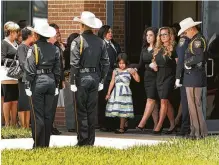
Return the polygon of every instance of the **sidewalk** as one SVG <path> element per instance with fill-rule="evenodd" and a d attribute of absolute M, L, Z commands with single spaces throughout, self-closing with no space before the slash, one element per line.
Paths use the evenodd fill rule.
<path fill-rule="evenodd" d="M 112 132 L 102 132 L 96 131 L 96 135 L 95 146 L 111 147 L 119 149 L 123 149 L 137 145 L 155 145 L 162 142 L 170 138 L 174 138 L 174 136 L 164 136 L 166 135 L 158 136 L 154 136 L 150 134 L 135 133 L 133 130 L 129 130 L 127 133 L 123 134 L 116 134 Z M 59 129 L 63 133 L 60 135 L 52 135 L 51 138 L 50 143 L 50 147 L 57 147 L 72 146 L 76 145 L 77 141 L 76 133 L 70 133 L 63 130 Z M 33 141 L 32 138 L 23 138 L 21 139 L 2 139 L 0 142 L 0 150 L 5 149 L 31 149 L 33 145 Z"/>

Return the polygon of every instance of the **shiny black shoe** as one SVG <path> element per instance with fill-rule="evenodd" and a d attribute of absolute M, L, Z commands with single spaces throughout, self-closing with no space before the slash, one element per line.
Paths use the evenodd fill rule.
<path fill-rule="evenodd" d="M 56 128 L 52 128 L 51 134 L 54 135 L 60 135 L 62 133 Z"/>

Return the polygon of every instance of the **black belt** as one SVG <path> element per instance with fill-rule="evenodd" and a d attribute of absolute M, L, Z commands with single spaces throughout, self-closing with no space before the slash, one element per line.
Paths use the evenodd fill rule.
<path fill-rule="evenodd" d="M 38 69 L 37 72 L 37 74 L 48 74 L 52 73 L 52 69 Z"/>
<path fill-rule="evenodd" d="M 80 70 L 79 68 L 79 73 L 95 73 L 96 72 L 96 68 L 81 68 Z"/>

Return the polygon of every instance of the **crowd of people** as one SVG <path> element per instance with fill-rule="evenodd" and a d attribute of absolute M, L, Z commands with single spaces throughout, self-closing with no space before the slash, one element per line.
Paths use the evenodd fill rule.
<path fill-rule="evenodd" d="M 18 85 L 13 79 L 2 84 L 2 91 L 3 111 L 5 122 L 5 126 L 16 126 L 17 116 L 17 108 L 19 112 L 20 125 L 25 128 L 29 128 L 31 115 L 31 124 L 34 142 L 35 147 L 49 146 L 49 138 L 51 133 L 61 134 L 53 125 L 60 89 L 64 90 L 64 100 L 66 116 L 66 124 L 69 131 L 72 131 L 74 126 L 78 134 L 78 146 L 89 145 L 93 145 L 95 140 L 95 123 L 97 108 L 100 128 L 101 131 L 114 131 L 118 134 L 124 134 L 128 129 L 128 120 L 134 117 L 134 112 L 132 92 L 129 86 L 132 78 L 137 82 L 144 81 L 144 86 L 147 98 L 144 113 L 142 119 L 136 127 L 137 131 L 144 131 L 149 117 L 152 116 L 154 124 L 153 134 L 161 135 L 164 121 L 167 115 L 170 125 L 165 134 L 170 134 L 175 131 L 179 121 L 180 114 L 182 113 L 182 120 L 181 129 L 179 135 L 185 136 L 192 139 L 199 139 L 207 136 L 207 129 L 204 116 L 206 109 L 206 88 L 207 82 L 205 70 L 206 58 L 206 43 L 205 39 L 196 26 L 202 22 L 194 22 L 191 18 L 187 18 L 181 21 L 178 26 L 170 27 L 162 27 L 158 29 L 154 27 L 148 27 L 144 29 L 142 46 L 139 63 L 135 64 L 129 63 L 127 54 L 121 51 L 119 44 L 114 41 L 112 29 L 109 25 L 102 25 L 102 23 L 92 12 L 82 12 L 81 17 L 75 17 L 74 21 L 79 22 L 81 34 L 74 33 L 69 36 L 65 45 L 62 41 L 58 25 L 54 24 L 50 24 L 37 25 L 33 28 L 29 26 L 22 27 L 14 22 L 7 22 L 4 26 L 5 38 L 2 42 L 1 61 L 2 66 L 10 67 L 11 62 L 16 59 L 19 61 L 21 67 L 24 72 L 24 76 L 18 80 Z M 171 103 L 170 98 L 174 89 L 180 87 L 181 93 L 181 103 L 179 107 L 179 114 L 175 120 L 174 116 L 174 109 Z M 142 67 L 144 70 L 144 79 L 141 81 L 138 72 Z M 120 118 L 120 125 L 115 125 L 114 118 L 116 117 Z M 92 29 L 99 29 L 98 34 L 93 34 Z M 19 34 L 23 40 L 18 42 Z"/>

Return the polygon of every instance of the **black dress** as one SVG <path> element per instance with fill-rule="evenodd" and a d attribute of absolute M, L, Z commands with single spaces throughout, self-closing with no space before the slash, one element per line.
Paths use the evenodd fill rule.
<path fill-rule="evenodd" d="M 172 53 L 171 57 L 167 56 L 169 55 L 164 55 L 163 56 L 164 52 L 162 48 L 155 57 L 156 62 L 158 66 L 157 77 L 157 86 L 158 92 L 160 99 L 169 99 L 170 95 L 172 92 L 174 88 L 175 81 L 176 67 L 176 63 L 175 58 L 177 58 L 177 55 L 175 49 Z"/>
<path fill-rule="evenodd" d="M 1 65 L 4 65 L 6 58 L 8 60 L 6 67 L 10 67 L 10 65 L 13 60 L 15 55 L 16 55 L 17 50 L 10 44 L 7 41 L 3 40 L 1 44 Z M 3 93 L 2 93 L 4 97 L 4 102 L 6 102 L 17 101 L 18 99 L 19 92 L 18 91 L 18 85 L 16 84 L 2 84 Z"/>
<path fill-rule="evenodd" d="M 25 89 L 25 85 L 24 81 L 26 80 L 22 79 L 19 79 L 18 82 L 19 92 L 18 107 L 19 107 L 18 111 L 26 111 L 30 110 L 30 106 L 28 96 L 26 94 Z M 27 54 L 29 47 L 23 43 L 19 45 L 17 52 L 18 59 L 21 67 L 24 71 L 24 65 Z"/>
<path fill-rule="evenodd" d="M 158 97 L 157 91 L 156 82 L 157 73 L 150 68 L 149 65 L 151 63 L 153 56 L 153 50 L 148 50 L 148 48 L 143 48 L 141 52 L 140 59 L 139 63 L 137 67 L 138 69 L 142 67 L 142 65 L 145 69 L 144 76 L 144 85 L 147 97 L 148 98 L 153 99 L 157 99 Z"/>

